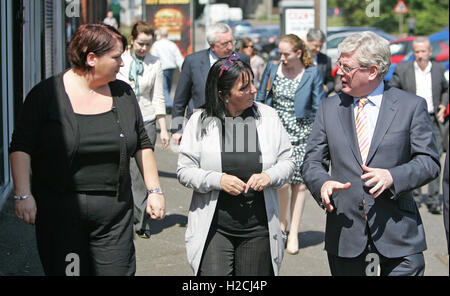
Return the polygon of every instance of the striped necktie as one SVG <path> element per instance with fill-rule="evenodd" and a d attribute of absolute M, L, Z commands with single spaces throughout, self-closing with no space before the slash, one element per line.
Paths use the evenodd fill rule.
<path fill-rule="evenodd" d="M 366 98 L 360 98 L 359 101 L 357 113 L 356 118 L 356 129 L 359 146 L 360 151 L 363 163 L 365 164 L 368 153 L 370 146 L 370 141 L 368 131 L 368 120 L 365 112 L 364 111 L 364 107 L 369 100 Z"/>

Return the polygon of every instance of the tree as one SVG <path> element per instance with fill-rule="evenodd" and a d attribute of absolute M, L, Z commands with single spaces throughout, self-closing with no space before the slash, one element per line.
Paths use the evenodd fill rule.
<path fill-rule="evenodd" d="M 398 33 L 398 25 L 399 17 L 393 13 L 393 9 L 397 1 L 387 0 L 329 0 L 329 3 L 335 4 L 342 10 L 345 23 L 350 26 L 357 26 L 378 27 L 389 33 Z M 449 8 L 448 0 L 404 0 L 410 13 L 404 16 L 405 21 L 411 16 L 416 19 L 416 35 L 428 35 L 435 32 L 440 31 L 443 27 L 448 26 Z M 367 15 L 367 9 L 370 4 L 376 5 L 379 10 L 379 14 L 375 16 L 371 17 Z"/>

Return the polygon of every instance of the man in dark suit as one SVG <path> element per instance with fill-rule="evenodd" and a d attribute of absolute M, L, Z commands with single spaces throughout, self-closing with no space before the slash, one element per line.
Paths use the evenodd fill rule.
<path fill-rule="evenodd" d="M 306 38 L 306 44 L 310 52 L 314 59 L 315 65 L 319 68 L 322 75 L 324 86 L 324 91 L 327 97 L 334 89 L 334 81 L 331 73 L 332 69 L 331 60 L 328 56 L 320 52 L 322 47 L 326 40 L 326 35 L 319 29 L 313 28 L 308 31 Z"/>
<path fill-rule="evenodd" d="M 172 113 L 172 138 L 175 144 L 179 144 L 182 136 L 182 127 L 185 117 L 186 107 L 188 108 L 186 116 L 188 119 L 194 110 L 201 107 L 205 104 L 205 86 L 208 73 L 210 68 L 218 59 L 230 56 L 234 49 L 235 41 L 233 37 L 231 28 L 227 25 L 223 23 L 216 23 L 208 28 L 206 34 L 206 38 L 210 48 L 192 54 L 186 57 L 182 67 L 174 98 Z M 250 65 L 250 58 L 243 53 L 239 53 L 241 60 Z"/>
<path fill-rule="evenodd" d="M 342 83 L 342 92 L 321 102 L 308 143 L 302 169 L 302 174 L 308 188 L 315 199 L 327 211 L 325 245 L 332 275 L 375 275 L 379 263 L 381 275 L 423 275 L 425 265 L 423 252 L 426 248 L 425 233 L 419 212 L 410 192 L 435 178 L 439 174 L 440 164 L 430 118 L 427 113 L 425 100 L 415 95 L 384 85 L 383 79 L 390 67 L 390 54 L 388 42 L 374 33 L 366 31 L 353 34 L 345 39 L 339 46 L 340 55 L 338 73 Z M 328 172 L 331 163 L 331 176 Z"/>
<path fill-rule="evenodd" d="M 424 98 L 427 102 L 427 109 L 432 122 L 437 143 L 439 155 L 443 153 L 442 133 L 438 115 L 444 112 L 446 108 L 448 99 L 448 84 L 444 74 L 446 70 L 442 64 L 431 62 L 430 59 L 432 51 L 428 37 L 419 36 L 413 42 L 413 50 L 416 61 L 399 64 L 396 68 L 392 78 L 389 83 L 390 86 L 396 87 Z M 439 176 L 428 184 L 428 195 L 425 201 L 428 208 L 431 213 L 438 214 L 441 212 L 442 203 L 439 197 L 440 180 Z M 422 193 L 420 187 L 413 192 L 415 200 L 420 205 L 422 198 Z"/>
<path fill-rule="evenodd" d="M 446 235 L 447 241 L 448 253 L 450 253 L 449 236 L 449 153 L 447 152 L 445 160 L 444 170 L 443 177 L 443 185 L 442 183 L 443 190 L 444 210 L 444 214 L 443 216 L 444 220 L 444 224 Z"/>

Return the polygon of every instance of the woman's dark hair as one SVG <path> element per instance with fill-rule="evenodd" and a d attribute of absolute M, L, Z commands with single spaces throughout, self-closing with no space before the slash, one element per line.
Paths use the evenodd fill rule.
<path fill-rule="evenodd" d="M 153 40 L 155 37 L 155 31 L 153 25 L 150 24 L 150 23 L 142 21 L 138 21 L 132 26 L 131 35 L 135 41 L 136 40 L 139 34 L 142 33 L 149 35 L 151 35 Z"/>
<path fill-rule="evenodd" d="M 252 82 L 254 75 L 250 66 L 241 60 L 236 60 L 232 61 L 227 58 L 221 58 L 210 68 L 207 78 L 205 90 L 205 100 L 204 111 L 202 114 L 202 121 L 207 117 L 216 117 L 223 121 L 227 115 L 226 99 L 230 96 L 231 90 L 237 81 L 241 76 L 245 87 Z M 232 62 L 232 65 L 226 70 L 222 70 L 224 64 Z"/>
<path fill-rule="evenodd" d="M 94 53 L 98 57 L 102 56 L 114 48 L 116 40 L 117 41 L 121 42 L 123 46 L 123 51 L 127 46 L 127 40 L 118 30 L 111 26 L 104 24 L 83 24 L 77 29 L 72 38 L 69 45 L 68 56 L 70 63 L 78 70 L 84 73 L 90 72 L 91 68 L 86 62 L 87 57 L 90 52 Z"/>

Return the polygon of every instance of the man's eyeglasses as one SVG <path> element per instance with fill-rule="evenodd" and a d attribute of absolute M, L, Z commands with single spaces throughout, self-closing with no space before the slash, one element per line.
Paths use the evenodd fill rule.
<path fill-rule="evenodd" d="M 359 69 L 366 69 L 366 67 L 355 67 L 351 68 L 353 67 L 343 66 L 339 61 L 335 63 L 336 66 L 345 73 L 348 74 L 354 70 Z"/>
<path fill-rule="evenodd" d="M 230 44 L 234 47 L 236 44 L 236 40 L 233 40 L 225 42 L 221 43 L 217 43 L 223 48 L 225 48 Z"/>
<path fill-rule="evenodd" d="M 235 52 L 233 52 L 227 59 L 223 65 L 221 66 L 221 70 L 219 74 L 219 78 L 221 77 L 224 71 L 228 71 L 231 67 L 233 65 L 234 61 L 238 61 L 240 58 L 240 56 Z"/>

